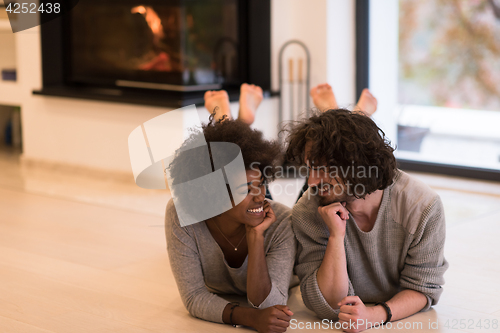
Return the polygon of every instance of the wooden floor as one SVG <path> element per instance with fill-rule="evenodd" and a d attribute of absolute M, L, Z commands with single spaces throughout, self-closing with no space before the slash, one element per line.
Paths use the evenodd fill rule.
<path fill-rule="evenodd" d="M 168 198 L 168 193 L 138 190 L 132 185 L 90 179 L 86 181 L 59 174 L 25 172 L 19 166 L 18 160 L 0 156 L 0 307 L 0 332 L 235 332 L 235 328 L 192 318 L 183 307 L 168 262 L 161 209 Z M 463 189 L 454 188 L 461 182 L 439 177 L 416 175 L 435 186 L 442 196 L 448 214 L 452 217 L 447 232 L 446 256 L 450 263 L 444 292 L 440 303 L 431 310 L 400 321 L 407 326 L 422 324 L 421 328 L 397 330 L 411 332 L 500 332 L 500 328 L 492 329 L 491 320 L 500 320 L 500 185 L 466 181 Z M 289 303 L 298 321 L 304 323 L 319 321 L 301 302 L 299 290 L 294 288 Z M 467 327 L 482 320 L 483 328 L 473 327 L 460 330 L 451 328 L 456 319 L 458 329 L 462 318 Z M 438 322 L 439 329 L 429 329 L 429 322 Z M 486 319 L 490 320 L 490 329 L 485 329 Z M 450 329 L 444 326 L 449 320 Z"/>

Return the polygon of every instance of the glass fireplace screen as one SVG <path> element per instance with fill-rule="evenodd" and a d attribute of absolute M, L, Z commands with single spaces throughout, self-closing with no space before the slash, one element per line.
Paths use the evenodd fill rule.
<path fill-rule="evenodd" d="M 230 84 L 237 84 L 241 83 L 239 29 L 237 0 L 200 0 L 170 1 L 86 0 L 79 3 L 69 15 L 71 81 L 81 83 L 114 84 L 121 80 L 183 86 Z"/>

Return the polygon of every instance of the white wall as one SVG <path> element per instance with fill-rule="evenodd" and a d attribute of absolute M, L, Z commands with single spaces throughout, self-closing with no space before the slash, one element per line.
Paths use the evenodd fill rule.
<path fill-rule="evenodd" d="M 11 69 L 16 67 L 15 46 L 15 39 L 12 33 L 6 29 L 8 27 L 1 27 L 0 30 L 0 69 Z"/>
<path fill-rule="evenodd" d="M 278 90 L 279 83 L 278 76 L 278 58 L 279 50 L 284 43 L 291 39 L 297 39 L 306 44 L 310 51 L 311 55 L 311 84 L 314 85 L 327 81 L 326 69 L 327 67 L 327 40 L 326 38 L 327 20 L 326 9 L 328 0 L 314 0 L 310 1 L 298 0 L 272 0 L 272 47 L 271 51 L 272 61 L 272 84 L 273 90 Z M 284 67 L 288 67 L 286 63 Z"/>
<path fill-rule="evenodd" d="M 355 105 L 355 0 L 328 0 L 327 5 L 327 68 L 327 81 L 332 86 L 335 93 L 338 104 L 342 107 L 349 107 Z"/>
<path fill-rule="evenodd" d="M 383 129 L 386 135 L 394 144 L 397 137 L 397 111 L 398 59 L 398 12 L 399 8 L 398 4 L 398 0 L 371 0 L 370 5 L 370 54 L 369 65 L 370 89 L 378 100 L 378 109 L 373 117 L 378 126 Z"/>
<path fill-rule="evenodd" d="M 170 110 L 164 108 L 31 95 L 32 90 L 41 88 L 41 59 L 39 27 L 27 31 L 16 34 L 16 44 L 18 71 L 18 82 L 14 84 L 0 83 L 0 104 L 13 104 L 22 106 L 22 118 L 24 149 L 24 158 L 59 163 L 66 163 L 81 166 L 121 172 L 131 172 L 127 143 L 128 134 L 141 123 Z M 311 86 L 327 81 L 333 85 L 341 102 L 352 103 L 354 94 L 353 21 L 353 0 L 272 0 L 272 79 L 273 89 L 277 89 L 278 84 L 277 71 L 277 57 L 279 49 L 285 41 L 294 38 L 302 40 L 309 47 L 312 57 Z M 258 111 L 254 127 L 263 130 L 267 138 L 276 138 L 278 131 L 278 100 L 274 98 L 265 100 Z M 233 113 L 237 112 L 237 103 L 232 103 Z M 190 120 L 185 117 L 181 120 L 187 126 Z M 171 132 L 180 134 L 179 129 L 173 128 Z"/>

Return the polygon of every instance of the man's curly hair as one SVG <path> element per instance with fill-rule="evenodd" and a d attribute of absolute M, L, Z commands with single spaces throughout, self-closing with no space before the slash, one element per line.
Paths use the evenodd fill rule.
<path fill-rule="evenodd" d="M 362 184 L 364 189 L 363 195 L 355 195 L 358 199 L 377 190 L 382 190 L 392 184 L 396 169 L 396 160 L 393 153 L 394 149 L 382 130 L 378 127 L 372 119 L 360 112 L 354 112 L 344 109 L 333 109 L 322 113 L 315 111 L 311 117 L 296 123 L 287 130 L 287 140 L 286 159 L 302 165 L 306 163 L 305 148 L 308 142 L 313 143 L 307 157 L 310 164 L 340 169 L 337 175 L 345 184 L 349 183 L 353 185 Z M 362 167 L 365 171 L 365 175 L 358 173 Z M 376 174 L 370 174 L 372 169 L 376 169 Z"/>

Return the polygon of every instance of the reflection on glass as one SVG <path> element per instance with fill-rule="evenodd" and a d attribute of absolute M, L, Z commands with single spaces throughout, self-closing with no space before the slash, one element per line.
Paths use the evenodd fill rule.
<path fill-rule="evenodd" d="M 401 0 L 400 5 L 399 28 L 399 103 L 500 111 L 500 2 L 491 0 Z"/>
<path fill-rule="evenodd" d="M 81 2 L 70 14 L 71 23 L 72 77 L 76 82 L 112 82 L 116 80 L 128 80 L 187 85 L 223 83 L 239 83 L 240 75 L 238 65 L 238 9 L 236 0 L 202 0 L 153 2 L 149 1 L 113 1 L 87 0 Z"/>
<path fill-rule="evenodd" d="M 500 0 L 399 0 L 399 36 L 398 93 L 399 114 L 398 123 L 398 153 L 400 158 L 495 169 L 500 169 L 500 76 Z"/>

